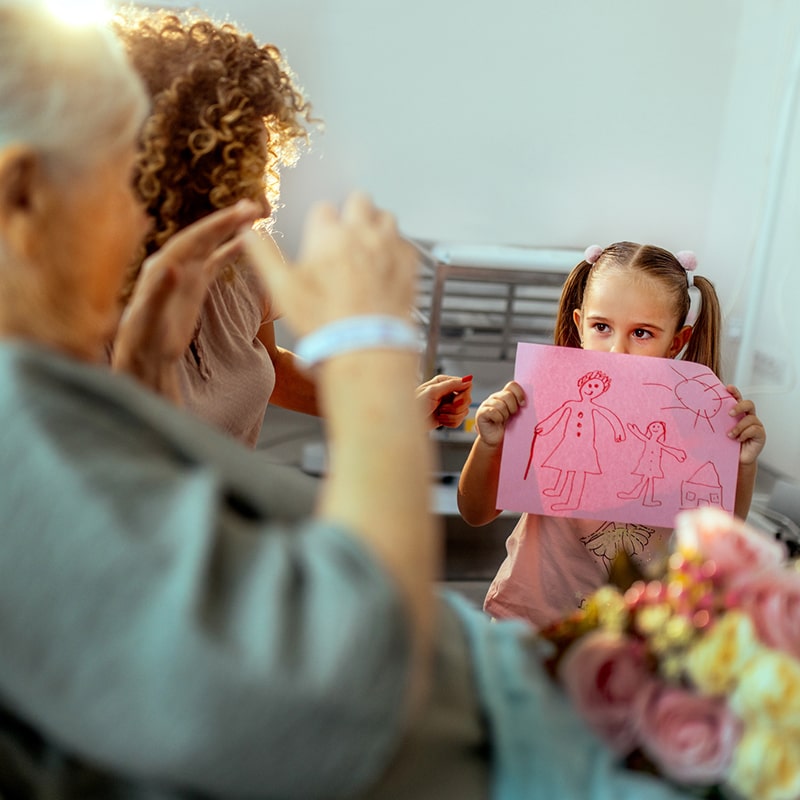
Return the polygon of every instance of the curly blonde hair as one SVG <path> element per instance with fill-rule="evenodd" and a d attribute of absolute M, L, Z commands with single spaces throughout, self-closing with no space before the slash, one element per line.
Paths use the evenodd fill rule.
<path fill-rule="evenodd" d="M 233 23 L 218 23 L 190 12 L 145 11 L 131 7 L 119 10 L 111 24 L 152 97 L 152 110 L 142 129 L 135 184 L 153 224 L 123 294 L 128 298 L 145 257 L 161 247 L 176 232 L 215 210 L 232 205 L 241 199 L 267 200 L 273 210 L 277 207 L 280 183 L 279 167 L 295 164 L 303 145 L 308 143 L 311 110 L 279 50 L 272 44 L 259 45 L 251 35 L 240 32 Z"/>

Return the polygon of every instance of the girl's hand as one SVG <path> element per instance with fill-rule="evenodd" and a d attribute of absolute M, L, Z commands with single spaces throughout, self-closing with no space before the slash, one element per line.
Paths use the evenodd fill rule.
<path fill-rule="evenodd" d="M 729 432 L 730 437 L 737 440 L 741 443 L 740 460 L 740 465 L 754 464 L 766 441 L 766 433 L 763 424 L 756 415 L 754 401 L 743 399 L 741 394 L 735 386 L 728 384 L 727 389 L 737 402 L 730 412 L 731 417 L 741 417 L 736 424 Z"/>
<path fill-rule="evenodd" d="M 423 406 L 425 415 L 430 427 L 442 426 L 452 428 L 458 427 L 467 415 L 470 407 L 472 387 L 472 376 L 457 377 L 445 375 L 438 375 L 417 387 L 416 393 L 417 399 Z"/>
<path fill-rule="evenodd" d="M 509 418 L 518 412 L 525 404 L 525 395 L 521 386 L 513 381 L 506 384 L 503 389 L 489 396 L 479 407 L 476 414 L 476 426 L 479 436 L 484 443 L 492 447 L 496 447 L 503 441 L 506 424 Z"/>

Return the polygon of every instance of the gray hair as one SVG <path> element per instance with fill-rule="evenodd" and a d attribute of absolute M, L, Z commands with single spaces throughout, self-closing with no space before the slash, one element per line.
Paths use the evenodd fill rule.
<path fill-rule="evenodd" d="M 28 145 L 41 153 L 51 170 L 57 172 L 83 166 L 133 140 L 146 114 L 148 102 L 141 82 L 128 63 L 122 47 L 110 31 L 98 25 L 71 26 L 60 22 L 37 0 L 0 0 L 0 147 L 16 144 Z"/>

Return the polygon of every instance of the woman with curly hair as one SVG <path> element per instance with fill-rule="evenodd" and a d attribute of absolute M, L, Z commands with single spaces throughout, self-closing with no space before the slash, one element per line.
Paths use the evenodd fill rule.
<path fill-rule="evenodd" d="M 174 234 L 205 215 L 243 199 L 258 201 L 263 209 L 262 231 L 268 240 L 269 219 L 278 203 L 281 167 L 294 164 L 309 137 L 310 107 L 280 51 L 272 44 L 262 45 L 231 23 L 219 23 L 194 14 L 126 8 L 111 23 L 152 97 L 152 111 L 142 130 L 135 185 L 154 224 L 128 282 L 127 295 L 135 284 L 142 260 L 165 244 Z M 315 384 L 292 352 L 277 345 L 274 331 L 275 309 L 255 272 L 246 262 L 227 264 L 210 290 L 181 369 L 184 402 L 196 414 L 252 446 L 257 443 L 268 402 L 300 412 L 317 414 Z M 417 389 L 432 424 L 458 426 L 469 409 L 471 382 L 439 375 Z"/>

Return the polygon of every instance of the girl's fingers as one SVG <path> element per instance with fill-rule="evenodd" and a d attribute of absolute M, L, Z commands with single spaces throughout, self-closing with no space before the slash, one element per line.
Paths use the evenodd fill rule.
<path fill-rule="evenodd" d="M 504 392 L 508 392 L 514 397 L 516 402 L 521 408 L 525 403 L 525 393 L 521 386 L 516 381 L 510 381 L 504 388 Z"/>
<path fill-rule="evenodd" d="M 738 401 L 742 400 L 742 395 L 736 386 L 732 385 L 727 385 L 726 388 L 729 393 Z"/>
<path fill-rule="evenodd" d="M 765 440 L 766 436 L 764 427 L 760 420 L 752 414 L 739 421 L 729 433 L 729 437 L 743 441 L 753 439 Z"/>
<path fill-rule="evenodd" d="M 518 410 L 515 398 L 512 397 L 508 398 L 492 397 L 485 401 L 482 414 L 480 408 L 478 413 L 482 416 L 486 417 L 498 423 L 503 423 Z"/>
<path fill-rule="evenodd" d="M 755 415 L 755 405 L 753 401 L 749 400 L 742 400 L 735 405 L 729 412 L 730 416 L 751 415 Z"/>

